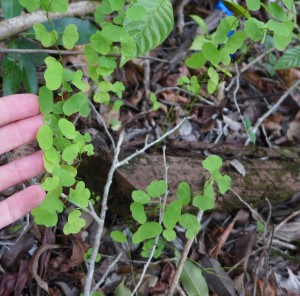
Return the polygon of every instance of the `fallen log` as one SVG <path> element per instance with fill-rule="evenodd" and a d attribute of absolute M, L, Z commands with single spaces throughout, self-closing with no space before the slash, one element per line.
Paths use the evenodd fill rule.
<path fill-rule="evenodd" d="M 300 192 L 300 148 L 285 148 L 271 149 L 252 146 L 242 147 L 196 143 L 177 142 L 171 144 L 167 151 L 168 177 L 170 192 L 169 201 L 175 196 L 178 183 L 182 181 L 188 182 L 194 192 L 200 191 L 207 176 L 207 172 L 202 168 L 201 163 L 206 156 L 212 154 L 219 155 L 223 160 L 222 173 L 229 175 L 232 179 L 232 188 L 248 203 L 254 208 L 260 208 L 266 205 L 266 197 L 272 205 L 284 202 L 292 197 L 296 192 Z M 145 189 L 152 181 L 164 178 L 164 165 L 161 153 L 154 152 L 135 159 L 126 166 L 119 169 L 115 176 L 111 192 L 110 205 L 117 214 L 128 214 L 128 205 L 131 201 L 131 192 L 136 189 Z M 80 169 L 80 174 L 85 180 L 89 187 L 101 194 L 110 163 L 110 156 L 107 152 L 101 151 L 94 156 L 86 159 Z M 217 207 L 221 206 L 223 211 L 232 211 L 243 207 L 238 198 L 230 192 L 221 197 L 217 197 Z M 246 169 L 244 177 L 230 162 L 235 159 Z"/>

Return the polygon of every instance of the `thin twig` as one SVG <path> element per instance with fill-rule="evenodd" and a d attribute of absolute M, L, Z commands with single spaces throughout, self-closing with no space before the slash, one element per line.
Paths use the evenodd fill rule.
<path fill-rule="evenodd" d="M 297 211 L 293 213 L 282 221 L 282 222 L 275 227 L 274 231 L 275 235 L 277 231 L 290 220 L 295 217 L 299 215 L 300 215 L 300 211 Z"/>
<path fill-rule="evenodd" d="M 6 48 L 0 48 L 0 53 L 7 53 L 26 54 L 38 54 L 42 53 L 47 54 L 68 55 L 81 55 L 85 53 L 82 51 L 63 50 L 45 49 L 24 49 Z"/>
<path fill-rule="evenodd" d="M 106 270 L 106 271 L 98 282 L 94 287 L 91 292 L 92 294 L 95 293 L 102 283 L 104 282 L 108 275 L 111 271 L 112 269 L 117 263 L 120 259 L 123 253 L 120 253 L 116 258 L 108 267 Z"/>
<path fill-rule="evenodd" d="M 252 130 L 253 133 L 255 134 L 259 127 L 268 116 L 269 116 L 277 110 L 277 109 L 290 94 L 300 85 L 300 79 L 299 79 L 286 91 L 272 107 L 264 114 L 258 119 L 255 125 Z M 248 145 L 250 141 L 249 137 L 245 143 L 245 145 Z"/>
<path fill-rule="evenodd" d="M 180 277 L 181 274 L 186 260 L 191 247 L 194 241 L 194 238 L 190 239 L 189 238 L 186 242 L 179 261 L 174 277 L 169 290 L 167 296 L 172 296 L 174 293 L 177 287 Z M 197 220 L 200 222 L 202 218 L 203 214 L 203 211 L 199 211 L 197 215 Z"/>

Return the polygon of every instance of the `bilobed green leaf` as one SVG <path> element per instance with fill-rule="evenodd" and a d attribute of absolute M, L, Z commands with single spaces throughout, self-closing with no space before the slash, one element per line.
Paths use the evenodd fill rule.
<path fill-rule="evenodd" d="M 160 180 L 158 181 L 154 180 L 156 181 L 152 181 L 148 187 L 146 189 L 148 194 L 152 197 L 156 198 L 163 195 L 166 191 L 167 189 L 167 185 L 165 181 L 166 180 Z"/>
<path fill-rule="evenodd" d="M 209 171 L 212 176 L 213 174 L 213 173 L 221 168 L 222 164 L 222 160 L 219 156 L 215 155 L 210 155 L 212 156 L 208 156 L 203 162 L 202 160 L 202 165 L 205 169 Z"/>
<path fill-rule="evenodd" d="M 4 19 L 8 19 L 17 16 L 19 16 L 22 10 L 22 6 L 20 5 L 19 0 L 1 0 L 1 3 L 2 13 L 4 17 Z"/>
<path fill-rule="evenodd" d="M 203 53 L 205 58 L 209 61 L 214 65 L 216 65 L 220 62 L 221 58 L 220 54 L 217 48 L 213 43 L 209 42 L 205 43 L 204 43 L 202 47 Z"/>
<path fill-rule="evenodd" d="M 287 50 L 279 59 L 274 66 L 275 70 L 283 69 L 287 69 L 296 67 L 300 67 L 300 45 L 299 45 L 297 46 L 296 46 Z"/>
<path fill-rule="evenodd" d="M 288 17 L 286 13 L 283 8 L 276 3 L 274 2 L 270 2 L 269 5 L 270 10 L 272 15 L 276 18 L 282 21 L 284 21 L 288 19 Z"/>
<path fill-rule="evenodd" d="M 85 153 L 86 151 L 87 155 L 88 156 L 92 156 L 94 153 L 94 148 L 93 144 L 86 144 L 88 145 L 84 145 L 84 146 L 80 151 L 80 153 Z"/>
<path fill-rule="evenodd" d="M 109 0 L 111 9 L 115 11 L 119 11 L 120 10 L 124 7 L 125 3 L 125 0 Z"/>
<path fill-rule="evenodd" d="M 42 188 L 47 191 L 52 191 L 58 187 L 60 182 L 60 181 L 59 177 L 55 176 L 51 177 L 47 177 L 41 185 Z"/>
<path fill-rule="evenodd" d="M 81 211 L 79 210 L 74 210 L 69 214 L 68 219 L 68 221 L 64 226 L 63 230 L 64 234 L 68 235 L 69 234 L 75 234 L 79 232 L 81 228 L 85 226 L 86 225 L 86 221 L 82 218 L 80 217 L 81 215 Z"/>
<path fill-rule="evenodd" d="M 225 45 L 226 49 L 227 50 L 232 54 L 233 54 L 239 49 L 243 46 L 244 42 L 245 41 L 247 37 L 245 33 L 242 31 L 237 31 L 232 35 L 231 35 Z"/>
<path fill-rule="evenodd" d="M 170 203 L 166 208 L 165 213 L 163 219 L 163 221 L 165 228 L 169 229 L 173 229 L 177 223 L 181 215 L 181 212 L 183 204 L 181 200 L 175 200 L 171 202 Z"/>
<path fill-rule="evenodd" d="M 204 211 L 212 209 L 215 207 L 215 199 L 212 197 L 207 196 L 203 195 L 198 195 L 194 197 L 193 201 L 193 205 L 198 208 L 202 211 Z"/>
<path fill-rule="evenodd" d="M 187 239 L 189 239 L 193 238 L 197 235 L 200 230 L 200 224 L 196 216 L 188 213 L 184 213 L 186 214 L 182 214 L 179 219 L 179 224 L 186 229 L 186 233 L 185 234 Z"/>
<path fill-rule="evenodd" d="M 40 7 L 40 1 L 38 0 L 19 0 L 20 4 L 24 7 L 30 12 L 34 12 L 36 10 Z M 11 1 L 9 0 L 6 2 Z"/>
<path fill-rule="evenodd" d="M 90 39 L 93 46 L 95 50 L 103 55 L 107 55 L 109 52 L 110 51 L 112 42 L 103 36 L 103 34 L 99 31 L 96 32 L 96 33 L 92 35 Z"/>
<path fill-rule="evenodd" d="M 64 47 L 68 49 L 72 49 L 76 43 L 78 41 L 79 37 L 77 29 L 77 26 L 73 24 L 69 24 L 65 29 L 63 35 L 62 40 Z"/>
<path fill-rule="evenodd" d="M 230 24 L 226 18 L 225 18 L 221 20 L 219 25 L 218 26 L 214 37 L 214 41 L 220 44 L 225 42 L 228 38 L 227 36 L 230 31 L 231 31 L 231 27 Z"/>
<path fill-rule="evenodd" d="M 56 212 L 61 213 L 63 212 L 64 206 L 61 200 L 60 199 L 61 190 L 57 190 L 57 192 L 49 192 L 46 194 L 46 198 L 44 199 L 40 205 L 39 209 L 44 209 L 48 212 L 51 213 L 56 214 Z"/>
<path fill-rule="evenodd" d="M 76 137 L 76 133 L 74 124 L 70 121 L 64 118 L 61 118 L 58 123 L 59 128 L 62 133 L 66 138 L 70 139 L 74 139 Z"/>
<path fill-rule="evenodd" d="M 58 36 L 58 35 L 57 31 L 53 30 L 52 29 L 49 33 L 46 27 L 43 24 L 39 23 L 35 23 L 33 26 L 33 27 L 35 34 L 35 38 L 41 42 L 44 47 L 49 47 L 53 45 L 57 42 Z"/>
<path fill-rule="evenodd" d="M 163 231 L 163 237 L 168 241 L 172 241 L 176 239 L 176 232 L 172 229 L 167 229 Z"/>
<path fill-rule="evenodd" d="M 147 10 L 147 14 L 142 20 L 138 21 L 133 21 L 129 18 L 125 16 L 123 24 L 124 29 L 128 32 L 129 36 L 133 39 L 133 51 L 131 56 L 123 57 L 123 64 L 130 59 L 134 57 L 139 56 L 147 52 L 161 44 L 171 31 L 173 27 L 174 20 L 173 19 L 173 11 L 171 3 L 169 0 L 137 0 L 136 2 L 132 3 L 130 7 L 135 7 L 137 6 L 145 8 Z"/>
<path fill-rule="evenodd" d="M 144 224 L 147 220 L 147 219 L 143 204 L 142 204 L 138 202 L 134 202 L 130 205 L 130 209 L 132 213 L 132 217 L 138 222 L 141 224 Z"/>
<path fill-rule="evenodd" d="M 225 175 L 218 178 L 217 182 L 219 190 L 220 193 L 223 194 L 227 192 L 230 188 L 231 182 L 231 178 L 227 175 Z"/>
<path fill-rule="evenodd" d="M 217 85 L 219 81 L 219 76 L 217 72 L 213 67 L 209 67 L 208 72 L 207 71 L 208 75 L 214 84 Z"/>
<path fill-rule="evenodd" d="M 290 42 L 292 38 L 292 32 L 293 24 L 291 27 L 292 22 L 287 21 L 283 22 L 277 22 L 272 19 L 270 19 L 267 23 L 267 28 L 272 31 L 274 32 L 273 39 L 276 49 L 283 51 Z"/>
<path fill-rule="evenodd" d="M 62 159 L 68 163 L 68 164 L 72 164 L 77 157 L 79 152 L 80 151 L 78 146 L 76 144 L 72 144 L 64 149 L 62 155 Z"/>
<path fill-rule="evenodd" d="M 198 52 L 193 54 L 187 59 L 185 63 L 189 68 L 194 69 L 198 69 L 205 65 L 206 60 L 203 54 L 203 52 Z"/>
<path fill-rule="evenodd" d="M 54 106 L 53 96 L 53 92 L 46 87 L 47 86 L 41 86 L 39 90 L 39 99 L 38 97 L 40 109 L 41 113 L 45 114 L 49 114 L 53 110 Z"/>
<path fill-rule="evenodd" d="M 37 135 L 37 140 L 41 149 L 43 150 L 47 150 L 51 148 L 53 144 L 53 133 L 51 128 L 47 125 L 44 125 L 40 127 L 38 132 Z"/>
<path fill-rule="evenodd" d="M 179 200 L 181 200 L 184 205 L 188 205 L 190 203 L 191 197 L 191 192 L 189 184 L 186 182 L 180 182 L 178 186 L 178 188 L 176 193 Z"/>
<path fill-rule="evenodd" d="M 79 90 L 84 91 L 87 89 L 87 85 L 82 80 L 83 74 L 82 70 L 77 70 L 74 74 L 72 80 L 72 82 Z"/>
<path fill-rule="evenodd" d="M 205 36 L 201 35 L 200 35 L 195 38 L 194 39 L 192 44 L 190 48 L 190 50 L 202 50 L 202 48 L 203 44 L 207 42 L 207 38 Z"/>
<path fill-rule="evenodd" d="M 145 192 L 141 190 L 136 190 L 132 192 L 132 199 L 136 202 L 138 202 L 142 204 L 148 204 L 150 200 L 150 196 Z"/>
<path fill-rule="evenodd" d="M 126 18 L 130 21 L 142 21 L 147 15 L 147 9 L 142 6 L 136 6 L 138 5 L 129 7 L 127 11 L 126 12 Z"/>
<path fill-rule="evenodd" d="M 34 208 L 31 213 L 34 217 L 35 223 L 39 225 L 43 225 L 47 227 L 51 227 L 56 225 L 58 221 L 58 218 L 56 213 L 48 212 L 46 209 L 42 208 Z"/>
<path fill-rule="evenodd" d="M 88 206 L 88 204 L 91 194 L 89 189 L 85 187 L 85 183 L 83 181 L 79 181 L 76 186 L 76 189 L 70 189 L 70 193 L 68 197 L 68 200 L 73 203 L 83 208 L 87 208 Z"/>
<path fill-rule="evenodd" d="M 102 30 L 102 32 L 101 32 L 104 37 L 113 42 L 121 42 L 126 41 L 129 37 L 128 33 L 123 27 L 111 24 L 107 24 Z"/>
<path fill-rule="evenodd" d="M 184 266 L 182 272 L 180 276 L 180 280 L 187 295 L 209 296 L 209 292 L 207 284 L 205 278 L 203 277 L 201 268 L 197 266 L 188 259 L 184 262 Z"/>
<path fill-rule="evenodd" d="M 46 159 L 54 164 L 59 164 L 61 158 L 59 152 L 53 147 L 51 147 L 51 148 L 47 150 L 44 152 L 44 156 Z"/>
<path fill-rule="evenodd" d="M 260 0 L 246 0 L 246 4 L 249 10 L 256 11 L 260 9 L 261 5 L 261 4 Z"/>
<path fill-rule="evenodd" d="M 88 63 L 90 64 L 94 64 L 96 63 L 98 58 L 98 54 L 97 52 L 91 44 L 87 44 L 84 49 L 85 56 L 86 58 Z"/>
<path fill-rule="evenodd" d="M 123 243 L 127 241 L 126 237 L 122 231 L 112 231 L 110 234 L 111 238 L 115 241 L 121 243 Z"/>
<path fill-rule="evenodd" d="M 56 90 L 60 87 L 62 82 L 63 68 L 62 64 L 52 57 L 47 57 L 45 60 L 45 62 L 47 66 L 47 68 L 44 75 L 46 81 L 46 85 L 48 89 L 52 90 Z"/>
<path fill-rule="evenodd" d="M 155 222 L 147 222 L 144 224 L 142 224 L 134 234 L 132 237 L 132 239 L 133 243 L 137 244 L 147 239 L 155 238 L 156 236 L 160 235 L 162 231 L 162 227 L 159 223 Z"/>
<path fill-rule="evenodd" d="M 248 36 L 254 41 L 257 42 L 261 40 L 263 36 L 263 30 L 266 27 L 264 23 L 260 21 L 255 18 L 250 18 L 244 22 L 245 31 Z"/>
<path fill-rule="evenodd" d="M 89 112 L 89 105 L 86 96 L 81 92 L 79 92 L 70 97 L 65 103 L 63 107 L 63 110 L 66 115 L 69 116 L 75 113 L 79 112 L 81 116 L 86 117 L 88 116 Z"/>

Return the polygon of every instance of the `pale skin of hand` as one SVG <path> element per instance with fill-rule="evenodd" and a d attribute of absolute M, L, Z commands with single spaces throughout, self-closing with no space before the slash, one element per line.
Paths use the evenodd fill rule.
<path fill-rule="evenodd" d="M 0 98 L 0 154 L 4 153 L 17 147 L 23 144 L 28 143 L 36 139 L 36 135 L 39 128 L 43 123 L 43 118 L 40 112 L 37 96 L 30 94 L 18 94 Z M 11 196 L 0 203 L 0 229 L 14 222 L 26 214 L 32 209 L 40 204 L 45 197 L 45 191 L 38 185 L 33 185 Z M 41 150 L 33 154 L 13 161 L 7 164 L 0 166 L 0 192 L 12 186 L 36 176 L 44 171 L 43 160 L 43 154 Z"/>

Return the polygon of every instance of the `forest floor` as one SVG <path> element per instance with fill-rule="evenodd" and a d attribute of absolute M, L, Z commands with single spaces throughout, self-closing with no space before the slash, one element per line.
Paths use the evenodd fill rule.
<path fill-rule="evenodd" d="M 210 23 L 210 16 L 213 12 L 213 5 L 207 0 L 198 5 L 192 0 L 186 2 L 184 8 L 175 5 L 175 28 L 164 43 L 145 57 L 135 59 L 127 63 L 124 68 L 116 72 L 112 80 L 122 81 L 126 87 L 122 108 L 118 111 L 96 106 L 106 121 L 117 120 L 122 124 L 113 131 L 116 139 L 122 127 L 126 134 L 121 150 L 126 154 L 142 147 L 147 137 L 151 142 L 186 116 L 193 116 L 165 141 L 167 155 L 174 155 L 180 144 L 185 147 L 178 157 L 185 157 L 185 153 L 201 150 L 203 155 L 210 153 L 208 147 L 229 147 L 233 152 L 252 143 L 255 138 L 255 146 L 265 148 L 269 151 L 279 149 L 300 148 L 300 93 L 298 88 L 290 92 L 286 98 L 282 99 L 291 86 L 300 78 L 300 70 L 296 68 L 279 71 L 273 71 L 274 64 L 282 54 L 272 49 L 273 45 L 269 42 L 251 47 L 245 54 L 237 53 L 233 58 L 235 62 L 230 70 L 234 78 L 225 78 L 214 94 L 209 95 L 204 85 L 198 95 L 194 95 L 183 85 L 178 87 L 177 80 L 182 76 L 201 76 L 205 69 L 191 70 L 183 63 L 190 54 L 189 48 L 196 25 L 188 15 L 197 14 Z M 201 268 L 211 295 L 288 295 L 293 296 L 300 295 L 300 189 L 298 184 L 284 200 L 272 200 L 272 194 L 260 196 L 261 204 L 247 206 L 237 201 L 231 211 L 222 211 L 222 201 L 215 211 L 206 213 L 201 222 L 202 228 L 193 245 L 188 258 L 193 264 L 188 273 L 197 273 Z M 88 262 L 83 260 L 83 256 L 92 244 L 94 237 L 92 220 L 86 216 L 87 226 L 77 235 L 64 235 L 60 224 L 54 228 L 39 227 L 28 217 L 0 231 L 0 295 L 46 295 L 41 286 L 46 282 L 52 295 L 78 296 L 82 291 Z M 141 275 L 145 260 L 141 255 L 141 247 L 137 245 L 119 244 L 110 239 L 110 231 L 121 228 L 129 238 L 134 222 L 127 217 L 129 196 L 119 195 L 110 208 L 100 249 L 101 261 L 96 265 L 95 280 L 104 279 L 100 290 L 105 295 L 127 295 Z M 186 238 L 179 227 L 176 240 L 168 245 L 161 256 L 151 262 L 138 292 L 139 296 L 166 294 L 175 272 L 176 256 L 174 250 L 182 251 Z M 86 119 L 78 119 L 80 129 L 91 133 L 97 151 L 109 150 L 109 144 L 95 114 Z M 240 178 L 247 175 L 247 157 L 236 155 L 228 157 L 220 152 L 222 158 Z M 86 72 L 86 62 L 82 55 L 65 55 L 62 62 L 71 69 L 81 69 Z M 156 146 L 147 156 L 156 155 L 154 166 L 162 166 L 161 146 Z M 155 94 L 160 107 L 154 111 L 148 98 L 151 91 Z M 134 188 L 144 189 L 150 177 L 145 180 L 135 181 Z M 27 147 L 12 151 L 12 155 L 25 155 Z M 115 180 L 118 189 L 112 191 L 120 191 L 127 178 L 125 173 L 121 185 Z M 179 167 L 175 174 L 180 181 L 185 179 Z M 102 176 L 95 188 L 96 193 L 101 195 L 103 189 L 99 187 Z M 287 181 L 276 185 L 284 190 L 289 185 Z M 183 287 L 177 289 L 177 295 L 187 295 Z M 255 137 L 248 133 L 251 126 L 256 128 Z M 7 155 L 1 155 L 1 164 L 8 162 Z M 91 168 L 85 167 L 82 176 L 88 175 Z M 244 125 L 241 114 L 248 124 L 248 132 Z M 189 180 L 198 172 L 191 170 Z M 7 196 L 14 193 L 10 191 L 1 194 Z M 265 229 L 259 219 L 266 221 Z M 38 73 L 42 73 L 45 68 L 41 66 Z M 39 75 L 40 86 L 44 82 Z M 83 50 L 80 45 L 75 50 Z M 97 178 L 90 183 L 98 182 Z M 232 188 L 236 185 L 233 179 Z M 118 261 L 113 263 L 119 254 Z M 299 160 L 299 152 L 295 157 Z"/>

